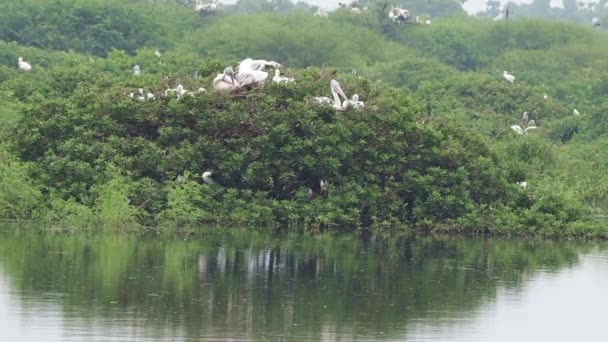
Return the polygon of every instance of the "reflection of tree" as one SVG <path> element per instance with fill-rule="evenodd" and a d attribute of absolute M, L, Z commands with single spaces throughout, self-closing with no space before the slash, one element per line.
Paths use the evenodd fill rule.
<path fill-rule="evenodd" d="M 82 234 L 64 235 L 29 233 L 14 235 L 6 233 L 0 241 L 0 260 L 19 291 L 64 293 L 65 315 L 88 312 L 91 317 L 117 314 L 108 303 L 119 302 L 122 315 L 143 314 L 151 324 L 163 322 L 184 330 L 188 336 L 195 338 L 211 331 L 231 337 L 270 339 L 269 332 L 289 338 L 328 340 L 337 335 L 366 336 L 381 330 L 387 332 L 404 329 L 408 320 L 425 317 L 448 316 L 475 309 L 486 300 L 493 298 L 499 285 L 518 288 L 526 277 L 541 269 L 556 269 L 576 263 L 578 254 L 591 246 L 562 243 L 519 241 L 407 238 L 361 240 L 355 237 L 322 235 L 315 237 L 290 236 L 277 240 L 266 234 L 237 232 L 229 234 L 206 235 L 199 240 L 163 240 L 127 235 L 98 235 Z"/>

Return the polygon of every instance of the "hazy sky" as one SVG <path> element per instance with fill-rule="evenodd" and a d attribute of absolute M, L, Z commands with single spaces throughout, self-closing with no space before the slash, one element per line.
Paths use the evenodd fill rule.
<path fill-rule="evenodd" d="M 487 0 L 468 0 L 465 4 L 464 8 L 470 13 L 476 13 L 485 9 L 485 5 Z M 304 0 L 305 2 L 326 8 L 331 9 L 336 8 L 339 1 L 345 1 L 343 0 Z M 563 0 L 551 0 L 552 6 L 561 6 Z M 512 2 L 519 3 L 530 3 L 534 0 L 511 0 Z M 233 3 L 237 0 L 221 0 L 221 2 L 228 3 Z M 584 2 L 597 2 L 597 0 L 578 0 Z M 505 3 L 510 0 L 499 0 L 503 3 Z"/>

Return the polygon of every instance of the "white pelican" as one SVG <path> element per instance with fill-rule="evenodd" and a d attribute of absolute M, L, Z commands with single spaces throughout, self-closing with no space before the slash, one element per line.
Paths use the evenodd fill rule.
<path fill-rule="evenodd" d="M 324 10 L 321 8 L 319 8 L 314 14 L 314 16 L 320 17 L 324 18 L 329 16 L 328 12 Z"/>
<path fill-rule="evenodd" d="M 267 68 L 271 68 L 278 69 L 282 67 L 282 65 L 276 62 L 272 61 L 268 61 L 260 59 L 258 60 L 254 60 L 250 58 L 245 59 L 239 63 L 238 70 L 236 71 L 240 71 L 241 68 L 249 68 L 253 70 L 258 70 L 263 71 Z"/>
<path fill-rule="evenodd" d="M 595 16 L 592 20 L 592 26 L 593 28 L 597 28 L 600 27 L 601 23 L 600 18 L 596 17 Z"/>
<path fill-rule="evenodd" d="M 204 4 L 201 0 L 197 0 L 195 4 L 195 11 L 199 13 L 207 14 L 215 11 L 217 7 L 217 0 L 213 0 L 209 3 Z"/>
<path fill-rule="evenodd" d="M 264 83 L 267 79 L 269 75 L 264 71 L 267 67 L 271 67 L 277 69 L 281 67 L 280 64 L 272 61 L 260 60 L 255 60 L 248 58 L 240 62 L 236 76 L 236 79 L 239 83 L 241 87 L 250 86 L 260 85 Z"/>
<path fill-rule="evenodd" d="M 140 66 L 136 64 L 133 68 L 133 76 L 140 76 L 141 72 L 141 70 Z"/>
<path fill-rule="evenodd" d="M 202 178 L 203 180 L 206 184 L 211 185 L 215 184 L 215 182 L 211 179 L 212 173 L 213 175 L 212 171 L 205 171 L 204 173 L 203 171 Z"/>
<path fill-rule="evenodd" d="M 217 76 L 213 81 L 213 85 L 216 90 L 220 92 L 229 92 L 240 89 L 240 84 L 235 78 L 233 69 L 230 67 L 226 67 L 222 74 L 218 74 Z"/>
<path fill-rule="evenodd" d="M 272 79 L 273 82 L 276 83 L 291 83 L 295 81 L 293 78 L 291 78 L 280 76 L 280 71 L 279 69 L 275 69 L 275 75 Z"/>
<path fill-rule="evenodd" d="M 358 94 L 354 94 L 351 100 L 348 100 L 344 101 L 342 107 L 346 109 L 346 108 L 351 107 L 355 109 L 355 110 L 362 111 L 364 108 L 364 103 L 363 101 L 359 101 L 359 96 Z"/>
<path fill-rule="evenodd" d="M 161 58 L 161 54 L 159 50 L 157 50 L 159 49 L 155 50 L 154 55 L 155 53 L 156 57 Z"/>
<path fill-rule="evenodd" d="M 27 72 L 31 71 L 32 67 L 28 62 L 24 61 L 22 57 L 18 57 L 18 66 L 20 70 Z"/>
<path fill-rule="evenodd" d="M 507 81 L 511 83 L 513 83 L 515 81 L 515 77 L 507 72 L 508 71 L 504 71 L 502 77 Z"/>
<path fill-rule="evenodd" d="M 331 104 L 334 109 L 338 111 L 342 111 L 346 109 L 342 102 L 341 97 L 345 103 L 349 100 L 336 80 L 332 79 L 330 83 L 330 89 L 332 94 L 333 100 L 327 97 L 314 97 L 313 99 L 317 104 L 322 105 Z"/>
<path fill-rule="evenodd" d="M 573 115 L 578 116 L 580 116 L 580 112 L 576 109 L 573 109 Z"/>
<path fill-rule="evenodd" d="M 389 11 L 388 15 L 389 19 L 390 19 L 394 22 L 399 23 L 403 23 L 409 20 L 410 17 L 409 12 L 407 9 L 400 8 L 396 7 L 394 7 Z"/>
<path fill-rule="evenodd" d="M 520 125 L 513 125 L 512 124 L 511 129 L 517 133 L 517 134 L 522 135 L 528 134 L 528 131 L 532 129 L 536 129 L 538 128 L 536 125 L 534 120 L 530 120 L 527 124 L 527 126 L 524 130 Z"/>

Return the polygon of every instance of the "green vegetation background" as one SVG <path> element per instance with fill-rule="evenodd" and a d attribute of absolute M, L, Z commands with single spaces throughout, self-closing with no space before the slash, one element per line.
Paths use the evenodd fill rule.
<path fill-rule="evenodd" d="M 411 12 L 432 18 L 433 25 L 394 25 L 381 15 L 391 3 L 371 1 L 363 15 L 341 10 L 327 18 L 312 17 L 315 8 L 283 2 L 243 1 L 207 16 L 195 14 L 191 6 L 159 1 L 6 1 L 0 7 L 0 218 L 74 227 L 97 225 L 109 227 L 154 226 L 175 229 L 213 223 L 312 230 L 397 229 L 440 232 L 554 236 L 608 237 L 608 231 L 599 220 L 607 207 L 606 132 L 608 41 L 603 31 L 561 22 L 525 19 L 498 22 L 464 16 L 455 1 L 411 2 Z M 246 57 L 272 59 L 284 65 L 284 73 L 297 79 L 296 85 L 275 86 L 235 95 L 220 95 L 211 90 L 211 81 L 218 72 Z M 339 79 L 347 94 L 358 93 L 366 103 L 365 112 L 339 112 L 311 105 L 310 96 L 328 95 L 331 78 Z M 159 96 L 165 89 L 181 83 L 189 90 L 205 86 L 211 92 L 179 101 Z M 517 136 L 508 126 L 519 123 L 525 110 L 540 128 L 525 136 Z M 158 101 L 141 103 L 125 96 L 141 87 L 156 94 Z M 32 73 L 20 72 L 15 62 L 20 55 L 33 64 Z M 199 174 L 213 169 L 216 185 L 204 185 Z M 513 85 L 500 78 L 505 69 L 518 78 Z M 144 70 L 141 78 L 130 75 L 135 63 Z M 326 192 L 317 188 L 321 178 L 330 182 Z M 573 21 L 585 22 L 589 14 L 582 11 Z M 578 118 L 571 114 L 575 107 L 583 114 Z M 153 54 L 157 48 L 164 53 L 160 59 Z M 527 190 L 516 185 L 528 181 Z"/>

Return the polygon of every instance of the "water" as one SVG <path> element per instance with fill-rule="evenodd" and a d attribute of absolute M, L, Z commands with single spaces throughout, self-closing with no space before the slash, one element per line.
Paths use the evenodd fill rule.
<path fill-rule="evenodd" d="M 159 237 L 147 235 L 87 232 L 63 234 L 49 232 L 4 230 L 0 232 L 0 341 L 352 341 L 606 341 L 605 319 L 608 306 L 608 246 L 604 243 L 547 242 L 441 238 L 370 238 L 324 235 L 313 237 L 241 232 L 210 233 L 195 237 Z"/>

